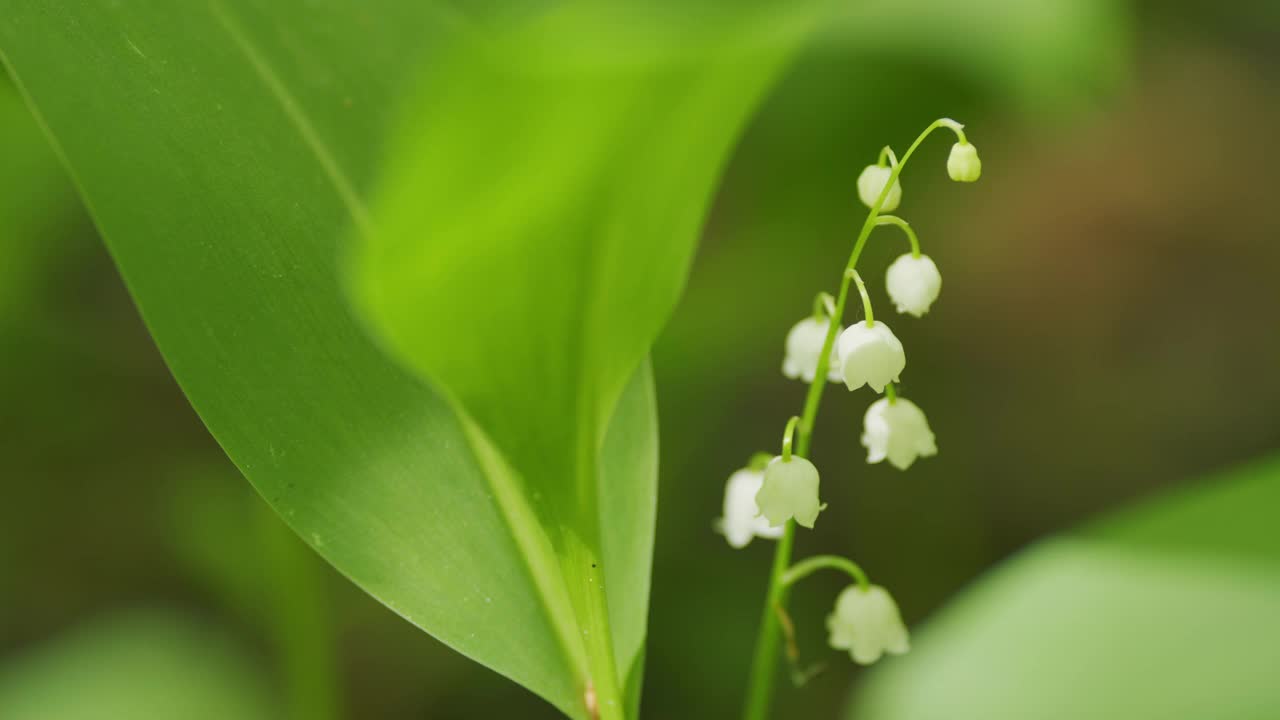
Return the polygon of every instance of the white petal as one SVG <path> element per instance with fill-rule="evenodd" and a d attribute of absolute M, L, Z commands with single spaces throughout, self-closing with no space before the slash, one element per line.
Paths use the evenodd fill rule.
<path fill-rule="evenodd" d="M 843 379 L 850 390 L 855 390 L 865 384 L 870 386 L 877 392 L 882 392 L 887 383 L 897 381 L 905 366 L 905 354 L 902 344 L 885 324 L 876 320 L 873 326 L 867 326 L 865 322 L 856 323 L 845 329 L 838 338 L 837 347 Z"/>
<path fill-rule="evenodd" d="M 782 371 L 784 376 L 789 379 L 799 379 L 802 374 L 802 370 L 800 364 L 788 354 L 784 359 Z"/>
<path fill-rule="evenodd" d="M 891 403 L 887 398 L 881 398 L 869 407 L 864 417 L 864 431 L 861 442 L 868 450 L 868 463 L 877 463 L 887 458 L 891 465 L 905 471 L 918 458 L 937 454 L 936 440 L 921 409 L 908 399 L 900 398 Z"/>
<path fill-rule="evenodd" d="M 830 323 L 829 319 L 824 318 L 808 317 L 794 325 L 786 337 L 783 375 L 791 379 L 801 379 L 806 382 L 813 382 Z M 835 358 L 834 346 L 830 357 Z M 829 380 L 833 373 L 829 369 L 828 374 Z M 834 367 L 835 363 L 829 363 L 829 367 Z"/>
<path fill-rule="evenodd" d="M 886 288 L 898 311 L 919 317 L 926 313 L 939 294 L 941 285 L 941 277 L 935 262 L 925 254 L 915 258 L 909 254 L 904 254 L 895 260 L 889 267 L 886 273 Z"/>
<path fill-rule="evenodd" d="M 837 599 L 834 611 L 828 618 L 829 643 L 835 649 L 848 649 L 852 658 L 860 664 L 873 664 L 886 652 L 901 654 L 909 649 L 908 635 L 895 602 L 885 589 L 874 584 L 865 590 L 856 584 L 846 588 Z"/>
<path fill-rule="evenodd" d="M 785 462 L 779 456 L 770 461 L 765 470 L 763 483 L 755 498 L 757 505 L 771 527 L 776 528 L 784 526 L 787 520 L 792 519 L 804 527 L 812 528 L 819 512 L 824 508 L 819 499 L 819 477 L 817 469 L 806 459 L 796 456 Z"/>
<path fill-rule="evenodd" d="M 754 537 L 760 537 L 774 539 L 781 536 L 782 529 L 770 527 L 765 518 L 761 517 L 755 501 L 755 496 L 762 484 L 764 476 L 762 472 L 744 469 L 731 474 L 726 486 L 723 510 L 723 515 L 718 524 L 719 529 L 731 547 L 740 548 L 747 546 Z"/>
<path fill-rule="evenodd" d="M 949 155 L 947 165 L 948 173 L 952 180 L 960 182 L 973 182 L 979 179 L 981 174 L 981 162 L 975 146 L 966 142 L 954 144 Z"/>
<path fill-rule="evenodd" d="M 875 165 L 870 165 L 863 170 L 857 181 L 857 187 L 860 200 L 868 207 L 873 207 L 879 197 L 892 173 L 892 168 Z M 896 180 L 889 191 L 881 208 L 881 212 L 890 212 L 896 209 L 900 203 L 902 192 L 900 181 Z"/>

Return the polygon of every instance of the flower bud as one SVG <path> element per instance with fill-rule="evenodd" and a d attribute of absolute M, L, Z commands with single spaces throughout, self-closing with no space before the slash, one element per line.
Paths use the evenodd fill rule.
<path fill-rule="evenodd" d="M 877 661 L 886 652 L 893 654 L 903 654 L 909 650 L 908 633 L 895 602 L 883 587 L 872 585 L 864 589 L 861 585 L 850 585 L 838 596 L 834 610 L 827 618 L 830 646 L 839 650 L 848 650 L 853 660 L 861 665 L 869 665 Z"/>
<path fill-rule="evenodd" d="M 889 267 L 886 274 L 886 288 L 898 311 L 920 317 L 927 312 L 939 295 L 941 284 L 941 277 L 935 262 L 926 255 L 914 256 L 910 254 L 904 254 L 895 260 Z"/>
<path fill-rule="evenodd" d="M 809 317 L 796 324 L 788 333 L 785 344 L 785 356 L 782 371 L 785 377 L 792 379 L 799 378 L 808 383 L 813 381 L 830 324 L 829 319 Z M 838 360 L 833 343 L 828 365 L 827 380 L 837 382 L 841 379 Z"/>
<path fill-rule="evenodd" d="M 804 458 L 793 455 L 786 461 L 780 456 L 776 457 L 766 466 L 762 485 L 755 497 L 755 502 L 771 527 L 780 527 L 793 517 L 798 524 L 807 528 L 812 528 L 819 512 L 827 507 L 819 501 L 819 476 L 816 467 Z"/>
<path fill-rule="evenodd" d="M 952 180 L 959 182 L 973 182 L 979 179 L 981 174 L 981 163 L 975 146 L 967 142 L 957 142 L 952 148 L 947 163 L 948 174 Z"/>
<path fill-rule="evenodd" d="M 937 454 L 936 440 L 921 409 L 909 400 L 898 398 L 894 401 L 883 398 L 871 404 L 864 418 L 864 432 L 861 441 L 868 451 L 867 463 L 879 463 L 887 458 L 889 463 L 900 470 L 905 470 L 919 457 L 929 457 Z"/>
<path fill-rule="evenodd" d="M 889 382 L 896 382 L 905 367 L 905 355 L 903 346 L 889 328 L 880 321 L 875 321 L 872 327 L 861 321 L 845 329 L 838 338 L 837 347 L 841 371 L 841 376 L 850 390 L 856 390 L 866 383 L 879 394 Z"/>
<path fill-rule="evenodd" d="M 892 173 L 892 168 L 878 165 L 870 165 L 863 170 L 857 181 L 858 194 L 862 202 L 869 207 L 874 207 Z M 881 208 L 881 212 L 890 212 L 896 209 L 900 202 L 902 193 L 900 181 L 895 180 L 887 195 Z"/>
<path fill-rule="evenodd" d="M 717 528 L 724 536 L 731 547 L 738 549 L 745 547 L 756 537 L 771 539 L 778 539 L 783 533 L 783 528 L 770 526 L 766 518 L 761 517 L 755 498 L 763 483 L 765 473 L 749 469 L 741 469 L 731 475 L 726 485 L 722 517 L 717 523 Z"/>

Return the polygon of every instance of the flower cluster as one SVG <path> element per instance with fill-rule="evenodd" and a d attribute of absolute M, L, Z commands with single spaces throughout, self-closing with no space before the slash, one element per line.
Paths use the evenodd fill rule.
<path fill-rule="evenodd" d="M 825 383 L 842 381 L 850 392 L 867 387 L 878 395 L 865 412 L 861 437 L 868 463 L 887 462 L 899 470 L 908 470 L 918 459 L 937 455 L 937 442 L 921 407 L 899 395 L 896 385 L 906 369 L 905 347 L 887 324 L 874 318 L 870 293 L 855 266 L 872 229 L 893 224 L 905 234 L 911 249 L 891 262 L 884 276 L 884 288 L 898 313 L 921 319 L 939 298 L 942 282 L 937 263 L 921 251 L 917 234 L 903 218 L 890 214 L 902 201 L 901 171 L 922 141 L 934 130 L 946 127 L 958 136 L 947 162 L 947 173 L 956 182 L 973 182 L 981 176 L 981 161 L 958 123 L 944 118 L 931 124 L 899 160 L 890 148 L 884 148 L 877 163 L 865 168 L 856 181 L 857 195 L 870 210 L 844 271 L 838 295 L 818 294 L 812 314 L 796 323 L 786 335 L 782 371 L 785 377 L 810 384 L 803 417 L 793 417 L 785 430 L 781 455 L 760 459 L 729 477 L 719 528 L 733 548 L 742 548 L 754 538 L 788 538 L 796 526 L 812 528 L 825 505 L 819 499 L 819 470 L 805 456 Z M 843 569 L 858 582 L 842 591 L 827 622 L 830 646 L 848 651 L 855 662 L 870 665 L 885 653 L 898 654 L 908 651 L 908 635 L 893 599 L 884 588 L 871 584 L 858 566 L 842 558 L 822 556 L 800 562 L 772 578 L 770 595 L 820 567 Z M 852 283 L 862 300 L 863 318 L 844 328 L 841 323 Z M 778 545 L 782 558 L 774 568 L 788 568 L 791 542 Z"/>

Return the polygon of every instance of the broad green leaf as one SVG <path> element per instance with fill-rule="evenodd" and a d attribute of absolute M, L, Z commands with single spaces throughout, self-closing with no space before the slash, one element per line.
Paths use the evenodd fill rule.
<path fill-rule="evenodd" d="M 171 369 L 203 420 L 250 481 L 304 539 L 371 594 L 449 645 L 524 684 L 573 717 L 586 717 L 592 687 L 606 717 L 638 702 L 653 529 L 656 430 L 645 351 L 680 289 L 704 206 L 734 134 L 810 21 L 812 6 L 774 18 L 756 5 L 692 6 L 663 17 L 584 13 L 578 5 L 552 12 L 490 7 L 482 17 L 431 3 L 279 0 L 211 0 L 205 3 L 0 0 L 0 50 L 72 173 Z M 338 265 L 344 239 L 357 242 L 356 288 L 397 357 L 435 384 L 402 370 L 368 339 L 344 302 Z M 374 279 L 388 284 L 384 295 L 369 292 Z M 439 285 L 413 293 L 421 279 Z M 426 327 L 440 343 L 421 342 Z"/>
<path fill-rule="evenodd" d="M 354 294 L 396 355 L 441 387 L 472 427 L 472 440 L 491 457 L 491 474 L 506 475 L 513 496 L 534 498 L 529 510 L 547 528 L 577 621 L 565 633 L 584 640 L 587 670 L 599 693 L 610 675 L 609 603 L 628 602 L 615 583 L 597 571 L 601 528 L 615 521 L 599 507 L 601 443 L 617 400 L 677 300 L 719 170 L 740 128 L 813 19 L 816 3 L 798 3 L 785 13 L 754 2 L 727 7 L 696 2 L 658 17 L 651 5 L 567 2 L 536 18 L 462 36 L 438 53 L 406 115 L 410 124 L 394 134 L 353 262 Z"/>
<path fill-rule="evenodd" d="M 1230 473 L 1025 551 L 968 592 L 917 635 L 911 654 L 877 669 L 860 691 L 849 717 L 871 720 L 931 720 L 935 718 L 1040 719 L 1214 718 L 1218 720 L 1259 720 L 1280 716 L 1280 691 L 1275 672 L 1280 665 L 1280 535 L 1275 531 L 1275 508 L 1280 507 L 1280 462 L 1273 459 Z"/>
<path fill-rule="evenodd" d="M 545 532 L 487 449 L 476 450 L 454 412 L 436 393 L 385 357 L 354 322 L 339 286 L 339 242 L 352 228 L 351 205 L 374 175 L 381 128 L 391 122 L 407 73 L 451 22 L 428 4 L 406 3 L 218 2 L 176 5 L 164 2 L 36 2 L 0 1 L 0 50 L 64 159 L 173 373 L 211 431 L 257 489 L 308 543 L 370 593 L 450 646 L 527 686 L 574 717 L 585 717 L 583 665 L 567 649 L 573 616 Z M 655 490 L 655 420 L 648 369 L 640 365 L 623 393 L 603 453 L 602 513 L 608 513 L 602 567 L 621 597 L 610 607 L 620 670 L 638 683 L 647 602 Z"/>
<path fill-rule="evenodd" d="M 263 720 L 280 718 L 278 705 L 261 680 L 253 659 L 222 633 L 176 614 L 138 611 L 102 618 L 0 664 L 0 717 L 10 720 Z"/>

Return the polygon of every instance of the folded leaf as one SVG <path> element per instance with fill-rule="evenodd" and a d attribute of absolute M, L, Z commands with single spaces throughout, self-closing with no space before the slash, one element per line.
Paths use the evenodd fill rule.
<path fill-rule="evenodd" d="M 717 173 L 741 124 L 814 17 L 814 3 L 797 3 L 779 16 L 766 3 L 620 4 L 597 11 L 575 2 L 553 9 L 497 3 L 481 9 L 392 0 L 220 0 L 176 4 L 155 0 L 0 0 L 0 52 L 72 173 L 163 355 L 196 410 L 244 474 L 302 538 L 371 594 L 449 645 L 521 683 L 575 718 L 635 715 L 642 669 L 655 493 L 656 425 L 645 352 L 676 300 Z M 352 287 L 367 315 L 358 321 L 348 306 L 343 286 Z M 374 327 L 399 364 L 370 339 L 364 328 Z"/>

